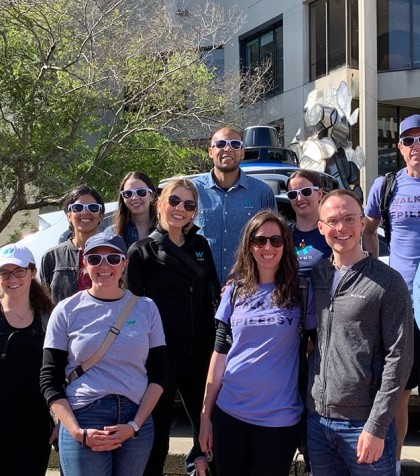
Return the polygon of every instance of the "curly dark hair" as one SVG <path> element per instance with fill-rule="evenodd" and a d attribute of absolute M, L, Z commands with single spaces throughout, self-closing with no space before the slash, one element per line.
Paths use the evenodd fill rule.
<path fill-rule="evenodd" d="M 130 212 L 124 201 L 124 200 L 120 193 L 124 188 L 125 183 L 130 179 L 137 179 L 143 181 L 152 192 L 153 196 L 153 200 L 150 204 L 149 210 L 149 214 L 151 227 L 155 227 L 157 222 L 156 208 L 155 204 L 156 200 L 156 189 L 151 179 L 145 174 L 141 172 L 135 171 L 125 175 L 120 184 L 117 198 L 118 206 L 114 220 L 114 225 L 115 233 L 121 236 L 124 236 L 124 232 L 131 218 Z"/>
<path fill-rule="evenodd" d="M 260 211 L 248 221 L 242 234 L 236 255 L 236 261 L 230 274 L 233 279 L 242 283 L 238 294 L 245 296 L 254 294 L 257 290 L 259 282 L 259 275 L 257 265 L 252 253 L 251 239 L 257 232 L 262 225 L 267 222 L 272 222 L 278 225 L 281 235 L 284 239 L 283 250 L 283 254 L 277 271 L 275 274 L 275 282 L 276 286 L 273 292 L 272 299 L 279 307 L 291 307 L 297 304 L 297 288 L 296 284 L 299 265 L 295 251 L 291 233 L 284 218 L 270 209 L 266 209 Z"/>

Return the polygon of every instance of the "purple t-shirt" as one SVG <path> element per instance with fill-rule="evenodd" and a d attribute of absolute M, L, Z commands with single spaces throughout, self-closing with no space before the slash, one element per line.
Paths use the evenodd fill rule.
<path fill-rule="evenodd" d="M 408 176 L 405 168 L 396 173 L 396 184 L 391 199 L 389 208 L 391 237 L 390 248 L 390 266 L 400 272 L 404 279 L 411 293 L 413 281 L 420 258 L 420 178 L 416 178 Z M 383 177 L 378 177 L 375 181 L 370 190 L 365 211 L 365 215 L 375 219 L 381 219 L 379 206 L 381 195 L 381 189 L 383 181 Z"/>
<path fill-rule="evenodd" d="M 298 326 L 300 318 L 300 311 L 298 306 L 291 309 L 280 308 L 272 303 L 271 295 L 275 284 L 261 284 L 254 296 L 244 298 L 240 297 L 236 299 L 233 314 L 231 310 L 231 298 L 232 286 L 228 287 L 223 294 L 221 303 L 215 318 L 231 325 L 232 333 L 232 346 L 227 355 L 226 367 L 217 401 L 217 406 L 230 415 L 242 421 L 256 425 L 270 427 L 282 427 L 294 425 L 299 421 L 303 408 L 298 392 L 298 365 L 299 337 Z M 308 297 L 308 305 L 306 321 L 306 329 L 316 328 L 315 312 L 311 290 Z"/>

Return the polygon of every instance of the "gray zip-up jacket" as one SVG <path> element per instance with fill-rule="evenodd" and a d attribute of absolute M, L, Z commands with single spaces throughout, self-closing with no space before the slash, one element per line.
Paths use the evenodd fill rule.
<path fill-rule="evenodd" d="M 364 430 L 383 439 L 395 414 L 396 407 L 411 370 L 413 355 L 413 321 L 411 300 L 406 284 L 399 273 L 375 258 L 368 256 L 352 266 L 341 279 L 333 296 L 331 292 L 335 268 L 330 260 L 324 260 L 313 268 L 311 276 L 317 315 L 317 344 L 310 360 L 308 394 L 308 409 L 328 418 L 351 420 L 365 420 Z"/>

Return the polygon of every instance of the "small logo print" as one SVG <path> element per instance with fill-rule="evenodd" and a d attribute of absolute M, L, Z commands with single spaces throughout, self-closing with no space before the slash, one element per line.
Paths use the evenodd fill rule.
<path fill-rule="evenodd" d="M 126 324 L 129 325 L 134 325 L 136 322 L 136 320 L 126 320 Z"/>
<path fill-rule="evenodd" d="M 245 208 L 254 208 L 253 203 L 251 200 L 245 200 Z"/>
<path fill-rule="evenodd" d="M 203 261 L 204 259 L 204 252 L 200 251 L 196 251 L 195 254 L 198 261 Z"/>

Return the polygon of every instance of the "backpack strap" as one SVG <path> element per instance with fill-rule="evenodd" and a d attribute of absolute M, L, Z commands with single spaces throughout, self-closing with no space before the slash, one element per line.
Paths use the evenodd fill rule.
<path fill-rule="evenodd" d="M 396 172 L 388 172 L 384 177 L 383 183 L 381 189 L 381 195 L 380 199 L 379 208 L 381 216 L 381 226 L 383 227 L 385 234 L 385 241 L 389 246 L 391 235 L 390 227 L 389 210 L 389 206 L 390 202 L 396 183 Z"/>

